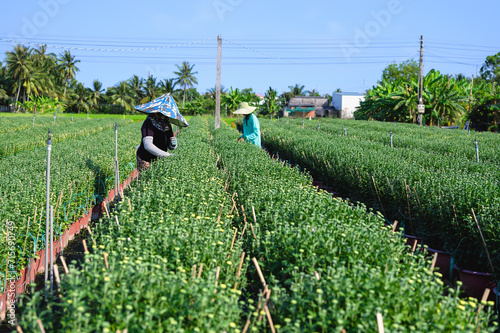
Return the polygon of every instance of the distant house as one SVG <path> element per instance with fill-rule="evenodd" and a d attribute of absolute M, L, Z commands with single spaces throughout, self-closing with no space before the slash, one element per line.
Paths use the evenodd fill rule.
<path fill-rule="evenodd" d="M 332 95 L 332 100 L 331 105 L 334 110 L 330 114 L 339 118 L 348 119 L 354 118 L 354 113 L 359 106 L 361 101 L 364 101 L 364 95 L 359 93 L 345 92 L 334 92 Z"/>
<path fill-rule="evenodd" d="M 322 117 L 327 116 L 329 107 L 328 102 L 328 98 L 315 96 L 298 96 L 291 98 L 284 112 L 284 116 L 303 117 L 307 118 Z"/>

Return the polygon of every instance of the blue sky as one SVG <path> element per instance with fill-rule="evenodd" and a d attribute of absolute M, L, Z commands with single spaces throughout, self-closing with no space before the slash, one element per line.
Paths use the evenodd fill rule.
<path fill-rule="evenodd" d="M 478 73 L 487 56 L 500 52 L 500 37 L 497 18 L 500 8 L 500 1 L 422 0 L 281 1 L 219 0 L 168 1 L 150 0 L 136 1 L 21 0 L 3 2 L 0 26 L 0 60 L 4 60 L 6 51 L 11 51 L 17 40 L 27 45 L 42 43 L 49 45 L 49 51 L 59 54 L 68 48 L 80 61 L 77 79 L 89 87 L 94 79 L 100 80 L 105 88 L 136 75 L 145 78 L 150 74 L 160 79 L 172 78 L 177 65 L 185 61 L 194 64 L 200 93 L 215 86 L 216 72 L 217 34 L 222 37 L 222 83 L 225 88 L 251 88 L 262 95 L 270 86 L 282 93 L 295 84 L 304 85 L 306 89 L 330 94 L 339 87 L 343 91 L 361 92 L 375 85 L 385 67 L 394 61 L 399 62 L 413 58 L 418 61 L 420 35 L 424 35 L 424 73 L 433 68 L 447 74 L 464 74 L 469 77 Z"/>

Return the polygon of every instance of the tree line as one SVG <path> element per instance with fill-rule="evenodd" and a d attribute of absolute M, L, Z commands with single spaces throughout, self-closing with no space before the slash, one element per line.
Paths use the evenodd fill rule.
<path fill-rule="evenodd" d="M 0 63 L 0 105 L 13 105 L 16 112 L 79 112 L 118 114 L 134 113 L 134 106 L 148 102 L 166 93 L 171 93 L 184 114 L 196 115 L 215 112 L 215 87 L 203 93 L 198 92 L 195 86 L 197 82 L 194 66 L 185 61 L 180 65 L 176 65 L 177 70 L 173 72 L 174 78 L 159 79 L 151 75 L 145 78 L 134 75 L 106 89 L 98 79 L 94 80 L 91 87 L 85 87 L 83 83 L 77 81 L 76 74 L 79 70 L 78 65 L 80 61 L 67 50 L 58 55 L 47 52 L 47 46 L 43 45 L 33 48 L 17 44 L 12 51 L 6 52 L 5 62 Z M 316 90 L 307 91 L 303 85 L 289 86 L 290 91 L 279 94 L 275 89 L 269 87 L 264 96 L 259 96 L 250 88 L 241 89 L 231 87 L 227 90 L 222 86 L 221 97 L 221 113 L 228 115 L 237 108 L 241 102 L 249 102 L 253 104 L 260 104 L 260 114 L 273 116 L 289 102 L 290 98 L 300 95 L 321 96 Z"/>
<path fill-rule="evenodd" d="M 493 56 L 488 56 L 480 71 L 480 77 L 466 77 L 460 74 L 454 76 L 442 74 L 438 70 L 432 69 L 422 79 L 422 101 L 425 107 L 423 122 L 427 125 L 463 125 L 466 121 L 470 121 L 471 126 L 479 130 L 486 130 L 497 131 L 500 121 L 500 53 Z M 356 119 L 371 119 L 383 121 L 391 121 L 416 123 L 418 114 L 417 110 L 419 86 L 419 64 L 413 59 L 399 64 L 395 63 L 391 64 L 384 69 L 381 80 L 374 86 L 366 92 L 364 100 L 354 115 Z"/>

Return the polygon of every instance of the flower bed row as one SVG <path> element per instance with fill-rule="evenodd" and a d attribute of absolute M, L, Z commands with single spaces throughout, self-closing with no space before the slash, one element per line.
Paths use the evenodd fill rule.
<path fill-rule="evenodd" d="M 81 118 L 77 118 L 73 121 L 69 118 L 59 118 L 54 126 L 53 119 L 47 121 L 46 117 L 42 117 L 43 121 L 39 121 L 34 128 L 31 123 L 26 124 L 26 118 L 31 121 L 29 117 L 2 117 L 2 121 L 10 119 L 14 119 L 21 122 L 21 124 L 4 123 L 0 129 L 0 158 L 16 155 L 20 153 L 36 149 L 44 149 L 47 141 L 48 130 L 50 129 L 52 133 L 52 143 L 55 144 L 70 139 L 96 134 L 104 130 L 112 128 L 114 123 L 117 122 L 121 125 L 132 122 L 128 120 L 106 118 L 89 120 Z"/>
<path fill-rule="evenodd" d="M 86 214 L 90 209 L 104 198 L 114 185 L 114 164 L 115 136 L 114 129 L 110 127 L 95 134 L 87 135 L 82 134 L 77 138 L 53 144 L 51 152 L 51 203 L 54 207 L 54 230 L 56 237 L 60 237 L 62 232 L 74 221 Z M 1 204 L 0 215 L 2 235 L 0 239 L 0 278 L 2 282 L 0 292 L 3 292 L 8 250 L 6 235 L 7 220 L 10 227 L 9 235 L 15 244 L 15 257 L 9 259 L 9 266 L 14 265 L 13 271 L 19 271 L 26 266 L 29 261 L 36 256 L 37 251 L 45 247 L 45 216 L 47 153 L 46 149 L 39 149 L 0 160 L 0 181 Z M 135 146 L 139 142 L 140 124 L 129 124 L 119 127 L 118 144 L 118 155 L 121 178 L 126 179 L 135 169 Z"/>
<path fill-rule="evenodd" d="M 263 141 L 268 149 L 308 170 L 316 178 L 341 191 L 352 199 L 362 201 L 382 212 L 391 223 L 395 220 L 401 221 L 406 233 L 422 237 L 435 248 L 444 249 L 454 254 L 455 258 L 464 268 L 477 269 L 491 269 L 478 227 L 480 226 L 494 267 L 500 267 L 500 245 L 498 236 L 500 216 L 500 172 L 497 166 L 489 163 L 478 163 L 449 156 L 423 152 L 417 149 L 399 148 L 376 142 L 362 140 L 349 136 L 333 136 L 325 132 L 303 129 L 293 123 L 263 121 Z M 474 220 L 473 209 L 479 223 Z"/>
<path fill-rule="evenodd" d="M 364 206 L 353 206 L 311 186 L 311 178 L 277 161 L 269 159 L 266 153 L 249 144 L 236 143 L 239 133 L 223 126 L 213 133 L 216 152 L 221 155 L 222 165 L 230 174 L 230 190 L 238 192 L 239 203 L 246 207 L 254 207 L 256 212 L 255 230 L 256 240 L 248 236 L 244 249 L 262 263 L 262 270 L 272 292 L 269 305 L 274 323 L 284 332 L 338 332 L 347 331 L 372 332 L 377 331 L 376 313 L 382 314 L 386 332 L 444 332 L 474 331 L 480 326 L 486 331 L 494 332 L 495 326 L 487 326 L 492 314 L 491 308 L 477 317 L 478 304 L 475 299 L 463 300 L 459 298 L 460 290 L 445 288 L 437 273 L 430 271 L 431 262 L 422 254 L 411 255 L 400 232 L 394 234 L 379 215 L 367 214 Z M 257 280 L 255 270 L 249 266 L 250 276 Z"/>
<path fill-rule="evenodd" d="M 217 168 L 217 158 L 207 143 L 209 134 L 205 120 L 199 118 L 192 121 L 190 126 L 179 135 L 179 147 L 174 156 L 157 161 L 126 194 L 125 200 L 120 202 L 109 219 L 105 218 L 91 228 L 93 236 L 86 239 L 90 244 L 95 243 L 81 268 L 71 267 L 69 274 L 62 279 L 59 293 L 44 306 L 42 299 L 43 292 L 21 300 L 21 325 L 24 330 L 35 330 L 39 318 L 47 331 L 76 332 L 113 332 L 126 329 L 130 332 L 219 332 L 231 330 L 239 321 L 241 309 L 239 305 L 240 291 L 230 289 L 235 285 L 245 286 L 245 274 L 238 275 L 242 241 L 234 238 L 231 214 L 231 197 L 225 190 L 227 176 Z M 104 261 L 104 253 L 107 253 L 108 268 Z M 248 262 L 243 261 L 243 272 Z"/>
<path fill-rule="evenodd" d="M 500 137 L 497 133 L 483 132 L 475 132 L 469 133 L 463 130 L 450 130 L 442 129 L 436 126 L 422 128 L 412 124 L 398 123 L 390 123 L 321 118 L 314 121 L 304 121 L 304 128 L 317 131 L 319 126 L 319 130 L 335 136 L 347 136 L 362 140 L 376 142 L 386 145 L 390 145 L 390 134 L 392 130 L 393 146 L 399 148 L 407 148 L 425 153 L 431 152 L 440 156 L 450 156 L 459 160 L 476 161 L 476 154 L 474 140 L 478 140 L 480 161 L 500 166 L 500 160 L 498 156 L 498 147 L 500 143 Z M 291 119 L 289 123 L 302 126 L 302 119 Z"/>

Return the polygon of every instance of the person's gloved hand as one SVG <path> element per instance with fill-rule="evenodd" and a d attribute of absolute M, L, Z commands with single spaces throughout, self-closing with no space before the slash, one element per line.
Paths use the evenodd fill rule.
<path fill-rule="evenodd" d="M 171 140 L 171 145 L 173 146 L 177 146 L 177 139 L 176 137 L 172 137 Z"/>

